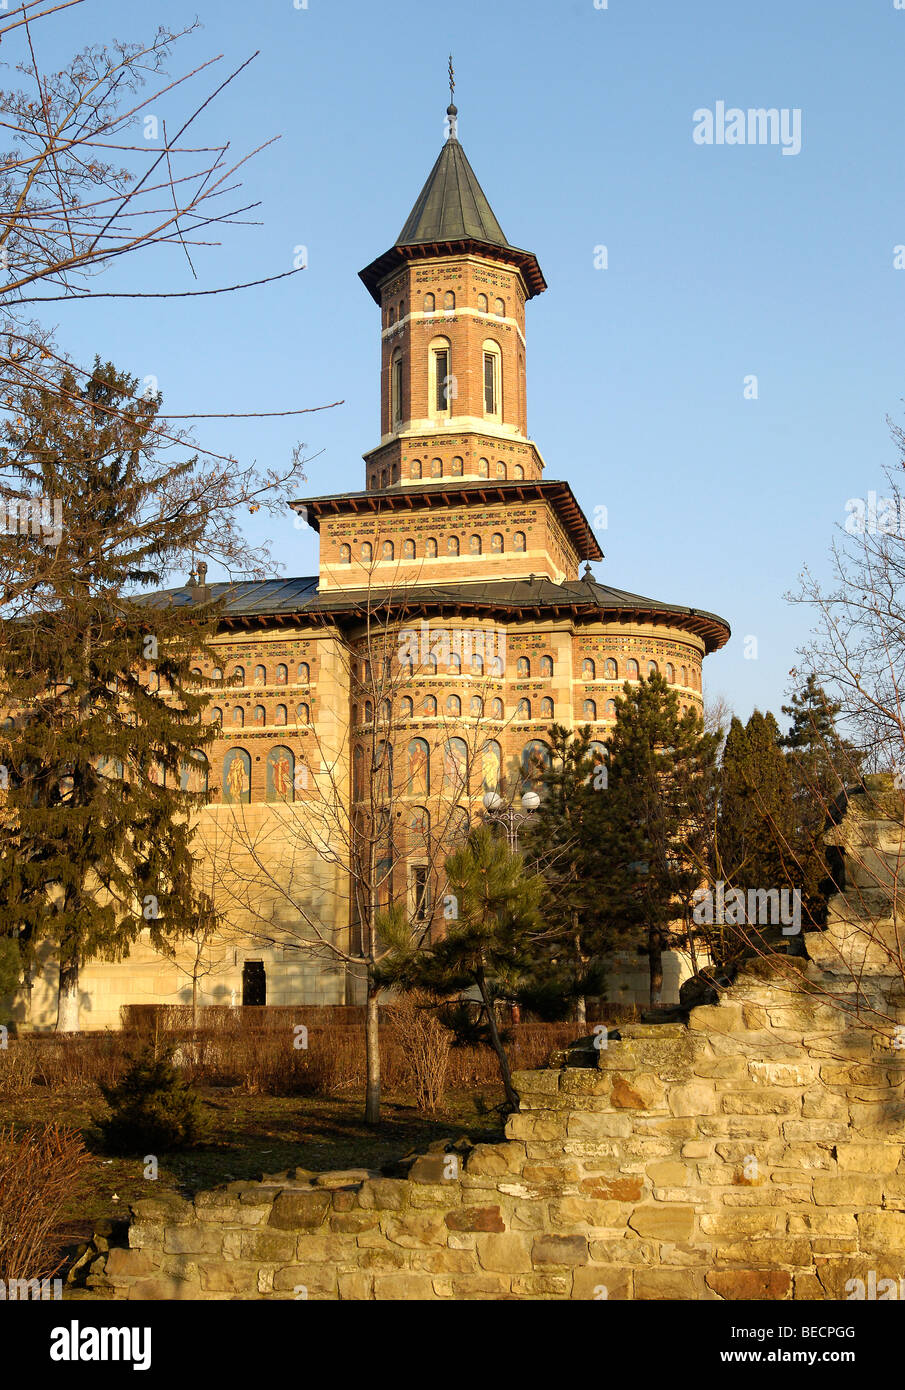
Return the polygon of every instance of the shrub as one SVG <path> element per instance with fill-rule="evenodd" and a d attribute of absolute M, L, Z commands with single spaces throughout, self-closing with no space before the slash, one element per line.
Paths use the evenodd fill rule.
<path fill-rule="evenodd" d="M 14 1279 L 38 1279 L 53 1276 L 63 1263 L 53 1234 L 58 1225 L 61 1212 L 91 1160 L 77 1131 L 54 1124 L 44 1127 L 34 1126 L 15 1136 L 12 1129 L 0 1129 L 0 1278 L 8 1282 Z"/>
<path fill-rule="evenodd" d="M 396 1041 L 403 1055 L 406 1078 L 414 1094 L 417 1108 L 427 1111 L 435 1111 L 445 1095 L 452 1040 L 452 1033 L 438 1021 L 435 1013 L 437 1001 L 429 995 L 419 991 L 414 991 L 404 996 L 392 1007 L 391 1018 Z"/>
<path fill-rule="evenodd" d="M 146 1047 L 132 1062 L 119 1082 L 112 1085 L 101 1084 L 100 1088 L 112 1114 L 97 1123 L 106 1145 L 114 1151 L 127 1153 L 157 1149 L 165 1151 L 194 1146 L 205 1136 L 206 1125 L 201 1098 L 180 1076 L 172 1061 L 171 1051 L 167 1049 L 158 1054 Z"/>

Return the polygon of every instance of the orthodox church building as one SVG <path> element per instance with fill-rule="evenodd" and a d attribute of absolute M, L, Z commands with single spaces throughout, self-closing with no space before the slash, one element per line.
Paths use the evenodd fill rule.
<path fill-rule="evenodd" d="M 589 566 L 603 558 L 597 538 L 568 482 L 552 476 L 528 429 L 526 389 L 527 305 L 548 288 L 535 254 L 508 242 L 457 138 L 455 106 L 449 106 L 449 135 L 397 239 L 359 274 L 380 318 L 380 437 L 364 456 L 363 488 L 299 500 L 295 510 L 319 534 L 319 573 L 299 578 L 208 586 L 203 568 L 169 600 L 189 606 L 217 598 L 222 605 L 211 666 L 200 666 L 220 735 L 192 774 L 192 785 L 209 792 L 198 830 L 205 881 L 226 924 L 213 939 L 186 941 L 168 958 L 140 940 L 124 962 L 87 962 L 79 982 L 82 1028 L 118 1027 L 129 1004 L 353 1003 L 361 999 L 362 888 L 348 864 L 357 825 L 385 816 L 369 880 L 381 903 L 400 902 L 429 935 L 442 889 L 442 856 L 467 825 L 482 815 L 489 790 L 514 803 L 550 758 L 544 736 L 552 723 L 589 727 L 602 750 L 622 685 L 659 671 L 684 706 L 702 707 L 702 660 L 730 638 L 726 621 L 701 609 L 643 597 L 595 580 Z M 25 1026 L 52 1027 L 56 1017 L 56 965 L 50 958 L 14 1011 Z M 644 961 L 637 975 L 614 999 L 645 999 Z"/>

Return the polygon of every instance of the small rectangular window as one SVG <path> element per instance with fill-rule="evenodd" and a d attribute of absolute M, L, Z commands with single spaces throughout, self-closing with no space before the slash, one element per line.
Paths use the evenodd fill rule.
<path fill-rule="evenodd" d="M 441 413 L 448 409 L 449 387 L 449 349 L 440 349 L 435 351 L 436 391 L 436 410 Z"/>
<path fill-rule="evenodd" d="M 402 391 L 403 387 L 403 365 L 401 357 L 397 357 L 393 363 L 393 423 L 400 423 L 403 417 Z"/>
<path fill-rule="evenodd" d="M 489 415 L 496 415 L 496 360 L 493 353 L 484 353 L 484 405 L 485 413 Z"/>
<path fill-rule="evenodd" d="M 429 916 L 430 905 L 429 896 L 429 877 L 427 865 L 416 865 L 411 868 L 411 884 L 413 915 L 415 921 L 423 924 Z"/>

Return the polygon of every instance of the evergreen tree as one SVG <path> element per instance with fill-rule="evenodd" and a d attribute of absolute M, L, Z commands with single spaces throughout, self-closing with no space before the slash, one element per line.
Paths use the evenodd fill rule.
<path fill-rule="evenodd" d="M 673 940 L 672 924 L 680 917 L 687 918 L 694 891 L 704 877 L 719 731 L 707 733 L 701 717 L 690 708 L 681 714 L 677 695 L 660 675 L 624 685 L 609 746 L 608 790 L 594 801 L 597 863 L 593 880 L 599 886 L 601 910 L 613 928 L 631 931 L 649 959 L 651 1007 L 659 1004 L 662 990 L 662 952 Z"/>
<path fill-rule="evenodd" d="M 195 460 L 159 464 L 154 452 L 154 423 L 160 401 L 136 396 L 137 381 L 97 362 L 93 377 L 83 389 L 72 374 L 63 372 L 58 388 L 23 391 L 16 416 L 6 421 L 0 458 L 5 474 L 19 477 L 21 496 L 60 502 L 62 519 L 52 560 L 37 563 L 33 610 L 3 623 L 0 633 L 0 707 L 10 712 L 0 730 L 0 761 L 8 769 L 0 860 L 0 935 L 16 938 L 27 967 L 44 937 L 54 941 L 59 951 L 58 1030 L 78 1028 L 78 968 L 91 957 L 120 958 L 144 928 L 158 947 L 210 917 L 210 904 L 193 888 L 190 811 L 205 800 L 203 791 L 188 790 L 194 772 L 199 779 L 214 728 L 201 722 L 206 700 L 191 666 L 205 646 L 197 609 L 144 602 L 134 595 L 140 586 L 156 585 L 169 566 L 204 541 L 205 516 L 188 487 Z M 162 519 L 153 502 L 159 489 L 178 497 L 184 480 L 183 502 Z M 35 546 L 33 535 L 4 535 L 3 546 Z"/>
<path fill-rule="evenodd" d="M 723 755 L 720 782 L 720 809 L 718 839 L 720 877 L 735 888 L 764 887 L 788 883 L 795 860 L 795 823 L 791 772 L 781 746 L 781 734 L 774 716 L 755 710 L 745 726 L 736 716 L 732 720 Z"/>
<path fill-rule="evenodd" d="M 382 925 L 383 936 L 393 942 L 394 950 L 380 971 L 380 983 L 427 990 L 436 998 L 447 998 L 477 988 L 491 1042 L 498 1058 L 507 1106 L 514 1111 L 520 1105 L 495 1016 L 494 1000 L 507 994 L 535 966 L 546 941 L 539 909 L 544 886 L 538 877 L 526 875 L 522 857 L 486 825 L 473 828 L 463 846 L 447 858 L 445 866 L 449 888 L 445 936 L 425 948 L 413 941 L 401 914 L 388 914 Z"/>
<path fill-rule="evenodd" d="M 547 738 L 552 755 L 550 765 L 543 770 L 541 803 L 522 833 L 521 848 L 530 870 L 541 875 L 546 885 L 543 907 L 545 923 L 557 935 L 556 966 L 551 963 L 541 987 L 529 986 L 523 991 L 523 1003 L 546 1016 L 555 1006 L 555 998 L 574 998 L 576 1020 L 583 1025 L 586 1020 L 586 996 L 603 993 L 605 977 L 600 958 L 612 945 L 613 937 L 602 915 L 593 875 L 599 864 L 592 839 L 594 822 L 593 798 L 606 792 L 608 771 L 605 759 L 592 745 L 591 729 L 587 726 L 575 732 L 554 723 Z"/>

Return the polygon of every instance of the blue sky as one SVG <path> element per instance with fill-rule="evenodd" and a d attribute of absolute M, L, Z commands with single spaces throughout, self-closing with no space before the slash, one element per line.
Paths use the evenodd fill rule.
<path fill-rule="evenodd" d="M 607 507 L 598 578 L 619 588 L 716 611 L 732 624 L 733 641 L 705 664 L 707 686 L 741 713 L 781 705 L 810 615 L 782 599 L 805 563 L 821 574 L 847 499 L 884 491 L 884 469 L 897 461 L 885 416 L 902 420 L 905 270 L 894 270 L 894 249 L 905 242 L 902 78 L 905 13 L 888 0 L 763 0 L 745 6 L 720 0 L 612 0 L 601 10 L 590 0 L 446 0 L 311 0 L 300 10 L 291 1 L 157 0 L 152 8 L 89 0 L 35 31 L 42 62 L 55 65 L 87 41 L 146 38 L 157 25 L 202 21 L 170 65 L 174 74 L 220 52 L 224 71 L 260 48 L 260 56 L 207 114 L 198 130 L 243 150 L 281 133 L 246 173 L 246 192 L 262 201 L 261 226 L 227 230 L 223 244 L 196 257 L 202 289 L 289 269 L 298 244 L 308 248 L 308 270 L 281 284 L 214 299 L 52 305 L 60 343 L 80 361 L 98 353 L 140 376 L 158 376 L 168 412 L 300 409 L 342 399 L 342 407 L 298 420 L 206 421 L 198 436 L 209 447 L 280 464 L 298 438 L 308 445 L 310 495 L 364 486 L 362 455 L 378 438 L 378 313 L 356 272 L 392 244 L 444 140 L 447 53 L 455 54 L 460 139 L 509 240 L 536 252 L 550 289 L 528 307 L 529 429 L 547 460 L 547 477 L 567 477 L 589 517 Z M 790 157 L 775 146 L 697 145 L 692 115 L 723 100 L 728 106 L 801 109 L 802 150 Z M 175 250 L 118 268 L 96 287 L 195 288 Z M 287 520 L 263 523 L 286 574 L 316 572 L 316 539 Z M 758 399 L 745 399 L 745 378 L 756 374 Z M 182 102 L 160 106 L 171 128 Z M 607 247 L 608 269 L 594 268 L 598 246 Z M 757 658 L 745 659 L 746 637 L 757 638 Z"/>

